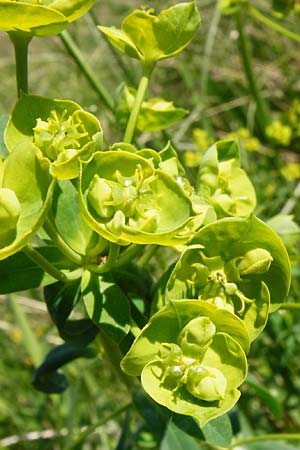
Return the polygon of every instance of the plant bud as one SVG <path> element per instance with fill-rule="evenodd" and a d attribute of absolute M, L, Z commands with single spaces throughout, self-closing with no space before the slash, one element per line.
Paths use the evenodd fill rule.
<path fill-rule="evenodd" d="M 212 321 L 207 317 L 198 317 L 198 318 L 191 320 L 183 329 L 180 333 L 177 340 L 182 350 L 184 355 L 189 357 L 196 358 L 201 358 L 206 348 L 211 342 L 212 338 L 216 332 L 216 328 Z"/>
<path fill-rule="evenodd" d="M 262 274 L 268 271 L 273 260 L 271 255 L 266 249 L 257 248 L 247 252 L 237 265 L 237 267 L 241 276 L 245 275 L 258 274 Z"/>
<path fill-rule="evenodd" d="M 214 401 L 218 401 L 224 398 L 226 390 L 227 385 L 227 381 L 224 375 L 218 370 L 214 368 L 205 366 L 198 365 L 196 366 L 192 366 L 188 369 L 186 387 L 189 392 L 194 396 L 202 400 L 210 402 Z"/>
<path fill-rule="evenodd" d="M 114 212 L 114 208 L 110 205 L 106 204 L 112 201 L 112 189 L 105 180 L 101 178 L 97 175 L 94 175 L 93 179 L 90 186 L 88 194 L 88 199 L 91 205 L 100 216 L 104 218 L 108 218 L 112 216 Z"/>

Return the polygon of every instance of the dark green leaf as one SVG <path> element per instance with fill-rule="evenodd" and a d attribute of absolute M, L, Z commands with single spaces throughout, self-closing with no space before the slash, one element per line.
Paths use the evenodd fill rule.
<path fill-rule="evenodd" d="M 94 350 L 90 348 L 77 347 L 66 344 L 61 345 L 56 347 L 49 352 L 44 361 L 35 371 L 32 382 L 36 389 L 46 393 L 60 393 L 67 389 L 68 383 L 64 375 L 57 372 L 58 369 L 71 361 L 80 357 L 91 358 L 95 356 Z"/>
<path fill-rule="evenodd" d="M 51 276 L 46 273 L 22 252 L 19 252 L 1 261 L 0 262 L 0 276 L 1 280 L 0 287 L 0 294 L 4 294 L 35 288 L 41 286 L 45 286 L 55 281 Z M 73 269 L 69 261 L 54 247 L 45 247 L 47 246 L 38 248 L 39 253 L 48 261 L 54 265 L 59 269 Z"/>
<path fill-rule="evenodd" d="M 166 432 L 160 447 L 160 450 L 199 450 L 199 446 L 193 438 L 180 429 L 171 421 L 168 425 Z"/>
<path fill-rule="evenodd" d="M 224 415 L 210 421 L 203 427 L 202 431 L 205 437 L 205 439 L 208 443 L 216 445 L 223 447 L 229 447 L 233 436 L 231 424 L 230 420 L 227 414 Z"/>

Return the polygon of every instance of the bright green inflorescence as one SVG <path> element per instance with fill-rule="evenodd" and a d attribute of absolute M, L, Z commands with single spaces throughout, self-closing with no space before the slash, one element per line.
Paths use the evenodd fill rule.
<path fill-rule="evenodd" d="M 232 407 L 239 397 L 238 387 L 243 382 L 247 369 L 245 350 L 238 342 L 245 331 L 241 322 L 232 314 L 228 312 L 222 316 L 218 314 L 215 306 L 206 304 L 201 301 L 178 300 L 173 301 L 153 316 L 148 324 L 137 338 L 129 351 L 122 361 L 122 367 L 125 372 L 132 375 L 141 375 L 143 387 L 151 397 L 161 404 L 178 413 L 190 415 L 197 419 L 202 426 L 210 419 L 222 414 Z M 231 330 L 227 327 L 231 323 Z M 165 323 L 169 324 L 163 328 Z M 242 343 L 247 346 L 247 342 Z"/>
<path fill-rule="evenodd" d="M 5 133 L 5 138 L 8 149 L 11 153 L 17 144 L 26 141 L 33 143 L 36 148 L 41 153 L 41 157 L 45 157 L 50 161 L 51 172 L 53 176 L 59 179 L 72 179 L 77 177 L 79 173 L 79 160 L 88 160 L 94 151 L 102 149 L 102 130 L 99 121 L 91 114 L 81 109 L 79 105 L 71 101 L 65 100 L 55 100 L 44 97 L 23 94 L 16 104 L 9 121 Z M 24 109 L 30 112 L 22 124 L 20 127 L 17 119 Z"/>

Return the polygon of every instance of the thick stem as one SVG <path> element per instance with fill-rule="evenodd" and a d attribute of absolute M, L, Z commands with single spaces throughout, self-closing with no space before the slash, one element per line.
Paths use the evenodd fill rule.
<path fill-rule="evenodd" d="M 239 33 L 239 38 L 238 40 L 240 53 L 245 72 L 248 82 L 250 91 L 255 100 L 257 109 L 257 123 L 261 132 L 264 137 L 265 135 L 265 129 L 269 121 L 268 116 L 268 112 L 266 104 L 264 99 L 261 94 L 260 90 L 257 84 L 253 66 L 253 62 L 248 40 L 246 34 L 244 30 L 243 11 L 238 11 L 236 14 L 237 29 Z"/>
<path fill-rule="evenodd" d="M 38 251 L 28 244 L 21 250 L 33 261 L 46 272 L 50 275 L 55 279 L 62 282 L 70 282 L 80 278 L 81 274 L 82 276 L 83 269 L 81 268 L 67 274 L 66 274 L 59 270 L 45 259 Z"/>
<path fill-rule="evenodd" d="M 12 42 L 14 46 L 15 58 L 16 79 L 17 83 L 17 93 L 19 99 L 23 93 L 28 93 L 28 45 L 31 40 L 31 36 L 27 36 L 17 32 L 10 32 L 9 35 Z"/>
<path fill-rule="evenodd" d="M 102 102 L 103 102 L 110 111 L 114 111 L 114 101 L 109 93 L 99 81 L 96 77 L 91 67 L 88 63 L 72 38 L 68 31 L 64 30 L 64 31 L 60 33 L 60 37 L 67 50 L 83 73 L 87 80 L 97 93 Z"/>
<path fill-rule="evenodd" d="M 150 76 L 152 71 L 150 71 L 147 74 L 145 70 L 144 73 L 140 81 L 139 85 L 132 110 L 128 122 L 123 141 L 126 143 L 131 143 L 134 133 L 138 116 L 143 102 L 145 98 L 146 92 L 149 85 Z"/>

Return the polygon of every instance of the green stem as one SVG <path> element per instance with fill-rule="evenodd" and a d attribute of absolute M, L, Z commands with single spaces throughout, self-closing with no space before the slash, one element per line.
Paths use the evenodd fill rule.
<path fill-rule="evenodd" d="M 73 281 L 77 279 L 82 275 L 83 269 L 81 268 L 73 271 L 66 274 L 59 270 L 45 259 L 38 251 L 28 244 L 21 250 L 33 261 L 46 272 L 54 278 L 59 281 L 65 282 L 69 282 Z"/>
<path fill-rule="evenodd" d="M 100 274 L 108 272 L 113 267 L 114 267 L 119 255 L 120 250 L 120 246 L 116 244 L 110 243 L 109 252 L 107 258 L 103 264 L 97 265 L 95 264 L 87 265 L 87 269 L 93 272 Z"/>
<path fill-rule="evenodd" d="M 287 304 L 282 304 L 280 307 L 281 310 L 300 310 L 300 303 L 285 303 Z"/>
<path fill-rule="evenodd" d="M 15 294 L 9 294 L 8 299 L 9 305 L 13 313 L 15 321 L 20 328 L 22 332 L 22 343 L 31 359 L 34 367 L 38 367 L 41 363 L 43 359 L 44 355 L 43 347 L 40 343 L 35 333 L 33 328 L 32 328 L 25 312 L 22 305 L 18 303 L 17 298 Z"/>
<path fill-rule="evenodd" d="M 275 31 L 280 33 L 280 34 L 289 38 L 299 43 L 300 41 L 300 35 L 293 32 L 289 30 L 277 23 L 267 17 L 259 11 L 254 7 L 249 4 L 247 6 L 248 11 L 250 12 L 252 16 Z"/>
<path fill-rule="evenodd" d="M 140 81 L 138 89 L 136 95 L 134 103 L 127 125 L 123 141 L 126 143 L 131 143 L 134 133 L 138 116 L 143 102 L 146 94 L 147 89 L 149 85 L 150 76 L 152 71 L 150 69 L 149 74 L 145 71 Z"/>
<path fill-rule="evenodd" d="M 285 433 L 281 433 L 283 434 L 267 434 L 259 436 L 256 436 L 239 440 L 234 443 L 234 444 L 230 446 L 228 450 L 232 450 L 236 447 L 240 447 L 246 444 L 248 444 L 265 441 L 278 440 L 299 440 L 300 442 L 300 435 L 299 433 L 293 434 Z"/>
<path fill-rule="evenodd" d="M 68 259 L 76 264 L 81 265 L 79 266 L 83 265 L 83 257 L 72 249 L 62 238 L 58 233 L 56 229 L 49 219 L 47 218 L 45 222 L 44 223 L 44 229 L 50 238 L 53 242 L 59 249 Z"/>
<path fill-rule="evenodd" d="M 120 366 L 120 363 L 123 356 L 117 343 L 101 329 L 99 329 L 99 332 L 95 341 L 99 346 L 102 351 L 103 355 L 109 363 L 114 373 L 118 379 L 120 381 L 130 390 L 135 382 L 135 378 L 131 376 L 126 375 L 122 370 Z"/>
<path fill-rule="evenodd" d="M 19 99 L 23 93 L 28 93 L 28 45 L 32 38 L 17 32 L 10 32 L 9 35 L 14 47 L 15 59 L 16 76 L 17 86 L 17 93 Z"/>
<path fill-rule="evenodd" d="M 127 264 L 128 263 L 133 261 L 133 259 L 140 255 L 144 250 L 144 246 L 142 245 L 131 244 L 131 245 L 126 248 L 126 250 L 121 253 L 120 257 L 119 257 L 114 265 L 114 267 L 120 267 Z"/>
<path fill-rule="evenodd" d="M 206 39 L 205 43 L 203 60 L 201 77 L 200 82 L 200 91 L 202 107 L 203 109 L 206 107 L 207 99 L 208 87 L 209 73 L 211 65 L 211 59 L 213 50 L 220 21 L 222 14 L 220 8 L 216 6 L 209 28 Z M 202 120 L 204 124 L 204 127 L 208 129 L 207 123 L 208 121 L 204 113 Z"/>
<path fill-rule="evenodd" d="M 105 424 L 109 421 L 114 419 L 131 407 L 132 405 L 131 403 L 127 403 L 109 415 L 103 418 L 99 421 L 98 422 L 87 427 L 71 444 L 67 446 L 65 450 L 74 450 L 78 448 L 85 440 L 87 438 L 99 427 Z"/>
<path fill-rule="evenodd" d="M 258 125 L 263 136 L 265 135 L 265 129 L 269 121 L 268 118 L 268 112 L 266 104 L 264 99 L 261 94 L 260 90 L 257 84 L 253 66 L 253 62 L 248 40 L 244 28 L 243 15 L 243 11 L 238 11 L 236 14 L 237 29 L 239 33 L 239 48 L 242 61 L 245 71 L 251 93 L 255 100 L 257 108 L 257 119 Z"/>
<path fill-rule="evenodd" d="M 154 255 L 159 247 L 160 246 L 156 245 L 153 244 L 148 247 L 139 259 L 138 261 L 138 265 L 142 266 L 146 266 L 150 260 Z"/>
<path fill-rule="evenodd" d="M 67 30 L 65 30 L 60 33 L 60 37 L 62 41 L 69 53 L 74 59 L 76 63 L 92 87 L 94 88 L 102 102 L 103 102 L 110 111 L 114 112 L 114 100 L 106 89 L 99 81 L 96 77 L 91 67 L 86 60 L 78 47 Z"/>

